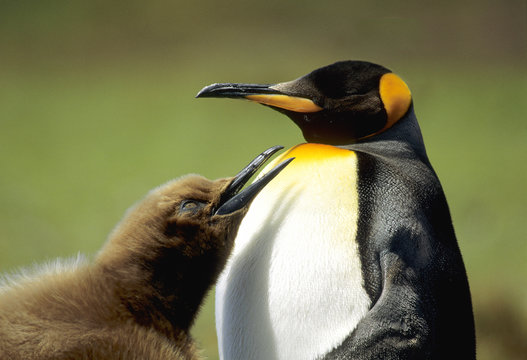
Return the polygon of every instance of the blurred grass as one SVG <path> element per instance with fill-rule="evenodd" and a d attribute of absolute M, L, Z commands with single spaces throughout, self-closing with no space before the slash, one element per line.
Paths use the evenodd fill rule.
<path fill-rule="evenodd" d="M 12 271 L 18 267 L 57 257 L 96 253 L 126 210 L 152 187 L 192 171 L 213 178 L 233 175 L 258 152 L 274 144 L 289 146 L 304 141 L 295 126 L 280 114 L 248 102 L 193 98 L 200 88 L 212 82 L 274 82 L 291 80 L 315 68 L 341 59 L 356 58 L 379 62 L 400 74 L 411 88 L 428 152 L 445 189 L 470 279 L 476 315 L 479 359 L 523 359 L 526 353 L 523 339 L 527 338 L 527 290 L 524 279 L 527 272 L 527 230 L 523 224 L 527 213 L 527 101 L 527 26 L 525 2 L 512 0 L 503 2 L 473 1 L 428 5 L 414 0 L 401 4 L 361 3 L 271 2 L 250 4 L 238 0 L 222 3 L 207 1 L 194 5 L 157 0 L 148 4 L 137 1 L 108 3 L 101 0 L 41 2 L 23 0 L 0 2 L 0 271 Z M 193 331 L 210 359 L 218 358 L 213 319 L 213 298 L 210 294 Z"/>

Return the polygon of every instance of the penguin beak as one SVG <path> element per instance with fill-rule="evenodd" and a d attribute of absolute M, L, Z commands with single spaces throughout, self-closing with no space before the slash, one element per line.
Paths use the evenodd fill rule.
<path fill-rule="evenodd" d="M 286 167 L 294 158 L 290 158 L 284 161 L 275 167 L 256 181 L 240 192 L 240 190 L 254 174 L 274 153 L 283 148 L 282 146 L 275 146 L 268 149 L 259 155 L 235 176 L 231 182 L 221 195 L 218 209 L 214 213 L 214 215 L 226 215 L 234 212 L 248 205 L 264 187 Z"/>
<path fill-rule="evenodd" d="M 305 113 L 317 112 L 323 110 L 323 108 L 315 104 L 311 99 L 289 95 L 278 90 L 276 85 L 246 84 L 232 83 L 218 83 L 204 87 L 196 96 L 196 98 L 208 97 L 223 98 L 231 98 L 238 99 L 242 98 L 266 105 L 296 112 Z"/>

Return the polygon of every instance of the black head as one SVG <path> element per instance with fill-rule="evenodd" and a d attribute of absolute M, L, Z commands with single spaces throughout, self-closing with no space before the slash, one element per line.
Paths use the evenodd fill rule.
<path fill-rule="evenodd" d="M 273 179 L 292 159 L 282 162 L 255 182 L 242 190 L 244 185 L 263 163 L 282 147 L 276 146 L 262 153 L 234 177 L 212 181 L 197 175 L 188 175 L 168 183 L 150 192 L 145 199 L 132 208 L 115 230 L 97 260 L 118 281 L 122 299 L 140 323 L 161 325 L 167 329 L 188 329 L 207 291 L 215 282 L 231 251 L 238 227 L 250 203 L 263 187 Z"/>
<path fill-rule="evenodd" d="M 381 133 L 388 129 L 403 117 L 409 109 L 412 101 L 410 92 L 407 86 L 399 77 L 380 65 L 361 61 L 342 61 L 316 70 L 296 80 L 272 85 L 238 84 L 229 83 L 215 84 L 206 87 L 199 92 L 197 97 L 214 97 L 245 98 L 266 105 L 287 115 L 301 128 L 306 141 L 338 145 L 348 144 Z"/>

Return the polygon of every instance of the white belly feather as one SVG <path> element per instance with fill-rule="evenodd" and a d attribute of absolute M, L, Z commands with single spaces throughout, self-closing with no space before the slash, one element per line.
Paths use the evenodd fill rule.
<path fill-rule="evenodd" d="M 297 154 L 284 154 L 282 158 L 296 155 L 297 159 L 266 187 L 254 201 L 240 227 L 233 253 L 216 287 L 216 318 L 220 355 L 221 359 L 289 359 L 313 359 L 325 353 L 343 341 L 369 309 L 370 301 L 362 283 L 361 267 L 355 235 L 357 230 L 358 200 L 356 181 L 356 155 L 347 150 L 346 153 L 320 160 L 304 159 Z M 278 159 L 265 169 L 264 173 L 282 159 Z"/>

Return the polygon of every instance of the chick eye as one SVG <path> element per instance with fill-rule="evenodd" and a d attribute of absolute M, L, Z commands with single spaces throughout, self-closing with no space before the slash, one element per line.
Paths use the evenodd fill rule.
<path fill-rule="evenodd" d="M 198 212 L 199 210 L 205 206 L 205 203 L 193 200 L 184 200 L 180 205 L 179 209 L 179 213 L 183 213 L 194 214 Z"/>

